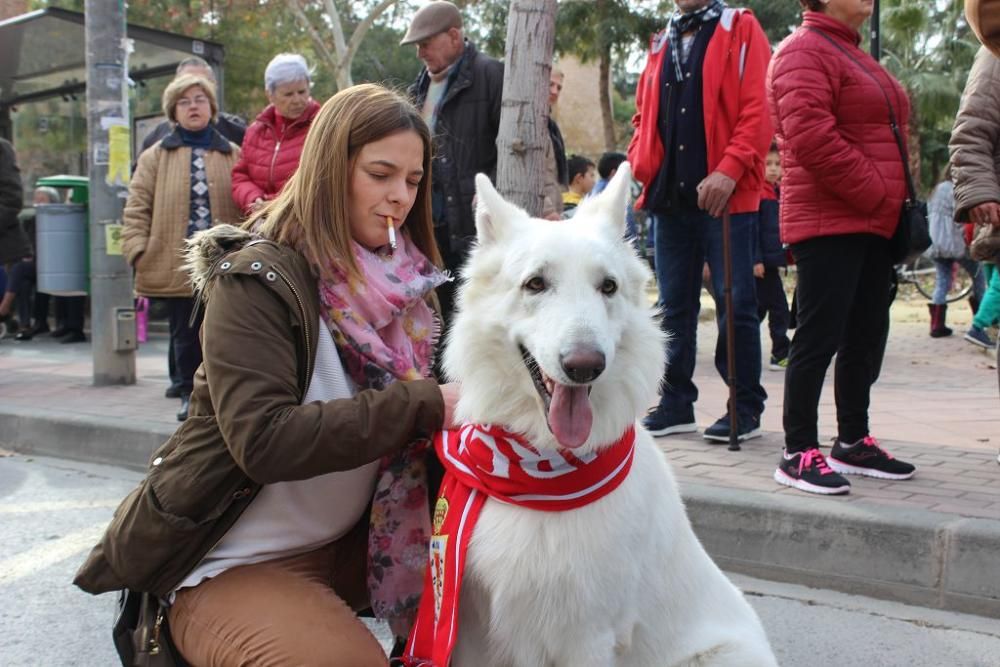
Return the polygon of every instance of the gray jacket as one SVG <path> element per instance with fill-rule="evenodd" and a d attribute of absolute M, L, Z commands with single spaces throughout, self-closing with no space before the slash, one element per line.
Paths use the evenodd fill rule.
<path fill-rule="evenodd" d="M 969 210 L 980 204 L 988 202 L 1000 202 L 1000 60 L 984 47 L 978 52 L 968 78 L 949 144 L 952 174 L 955 186 L 955 221 L 969 222 Z"/>

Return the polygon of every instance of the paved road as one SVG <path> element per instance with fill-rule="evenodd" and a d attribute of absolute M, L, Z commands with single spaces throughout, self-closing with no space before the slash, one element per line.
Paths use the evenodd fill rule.
<path fill-rule="evenodd" d="M 90 597 L 70 585 L 73 572 L 101 532 L 115 505 L 140 478 L 138 474 L 112 467 L 17 455 L 0 457 L 0 665 L 7 667 L 114 666 L 115 659 L 108 636 L 114 604 L 113 596 Z M 789 667 L 913 666 L 1000 667 L 1000 621 L 903 605 L 819 590 L 735 577 L 761 615 L 782 665 Z"/>

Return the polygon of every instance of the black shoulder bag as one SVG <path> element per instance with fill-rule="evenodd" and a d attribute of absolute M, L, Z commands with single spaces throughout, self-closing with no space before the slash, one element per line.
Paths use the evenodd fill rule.
<path fill-rule="evenodd" d="M 896 229 L 890 240 L 890 254 L 894 264 L 907 263 L 927 250 L 931 244 L 926 203 L 918 199 L 909 166 L 908 155 L 896 119 L 892 104 L 881 82 L 846 49 L 820 30 L 813 28 L 808 28 L 822 37 L 854 62 L 857 66 L 876 82 L 886 101 L 889 114 L 889 124 L 899 151 L 907 186 L 907 198 L 903 203 Z"/>
<path fill-rule="evenodd" d="M 154 594 L 140 593 L 126 589 L 121 591 L 112 634 L 115 646 L 124 667 L 189 667 L 171 641 L 166 615 L 167 609 Z"/>

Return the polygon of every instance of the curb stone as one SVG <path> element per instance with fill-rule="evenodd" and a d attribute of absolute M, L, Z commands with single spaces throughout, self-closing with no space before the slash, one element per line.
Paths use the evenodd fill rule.
<path fill-rule="evenodd" d="M 837 504 L 809 497 L 785 496 L 683 483 L 681 489 L 692 525 L 705 547 L 721 568 L 763 578 L 932 607 L 1000 618 L 1000 521 L 968 518 L 924 510 L 914 510 L 867 503 Z"/>
<path fill-rule="evenodd" d="M 84 415 L 55 417 L 43 409 L 4 406 L 0 411 L 0 447 L 24 454 L 42 455 L 94 463 L 113 465 L 144 473 L 151 454 L 174 433 L 175 427 L 156 422 L 131 419 L 125 421 Z"/>
<path fill-rule="evenodd" d="M 757 577 L 996 618 L 1000 616 L 1000 521 L 872 504 L 862 500 L 849 504 L 801 495 L 781 495 L 680 482 L 680 487 L 691 523 L 706 550 L 723 569 Z M 151 453 L 173 433 L 176 428 L 163 423 L 78 416 L 55 417 L 45 410 L 0 406 L 0 449 L 112 465 L 144 473 Z"/>

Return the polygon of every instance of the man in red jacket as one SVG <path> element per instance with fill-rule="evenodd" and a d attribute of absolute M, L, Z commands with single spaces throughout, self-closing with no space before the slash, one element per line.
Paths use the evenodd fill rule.
<path fill-rule="evenodd" d="M 770 55 L 769 42 L 755 17 L 747 10 L 728 8 L 722 0 L 676 0 L 678 8 L 664 31 L 656 35 L 636 92 L 635 131 L 627 153 L 635 175 L 645 186 L 637 205 L 651 212 L 654 228 L 655 259 L 663 328 L 671 334 L 659 405 L 644 420 L 645 427 L 655 436 L 697 431 L 693 409 L 698 393 L 693 380 L 702 267 L 707 260 L 711 271 L 715 296 L 723 295 L 723 244 L 721 215 L 727 208 L 732 215 L 731 235 L 736 371 L 736 406 L 740 441 L 757 436 L 766 393 L 760 383 L 761 349 L 754 280 L 752 272 L 754 239 L 765 157 L 772 133 L 765 97 L 765 78 Z M 725 307 L 721 299 L 716 302 L 719 337 L 714 358 L 718 372 L 726 379 Z M 728 442 L 730 426 L 728 414 L 706 429 L 703 437 L 712 442 Z"/>

